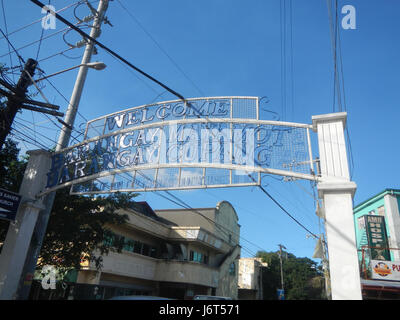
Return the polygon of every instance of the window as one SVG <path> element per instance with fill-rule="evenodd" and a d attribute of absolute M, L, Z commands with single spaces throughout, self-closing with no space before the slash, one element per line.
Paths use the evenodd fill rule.
<path fill-rule="evenodd" d="M 143 245 L 142 243 L 138 241 L 134 241 L 134 250 L 133 252 L 135 253 L 142 254 L 142 245 Z"/>
<path fill-rule="evenodd" d="M 133 252 L 134 248 L 134 241 L 130 239 L 125 239 L 125 241 L 123 249 L 127 251 Z"/>
<path fill-rule="evenodd" d="M 360 230 L 365 229 L 365 220 L 364 216 L 360 216 L 362 217 L 359 217 L 357 221 L 358 221 L 358 229 Z"/>
<path fill-rule="evenodd" d="M 150 255 L 150 246 L 146 244 L 142 244 L 142 255 L 150 256 L 148 255 Z"/>
<path fill-rule="evenodd" d="M 150 252 L 150 256 L 154 258 L 157 257 L 157 248 L 153 247 L 151 247 Z"/>
<path fill-rule="evenodd" d="M 104 237 L 104 238 L 103 242 L 105 246 L 112 246 L 114 242 L 114 236 L 109 234 L 106 234 Z"/>
<path fill-rule="evenodd" d="M 196 251 L 192 251 L 191 249 L 190 254 L 190 261 L 198 262 L 201 263 L 208 264 L 208 256 L 202 253 Z"/>
<path fill-rule="evenodd" d="M 121 245 L 123 250 L 139 254 L 153 257 L 157 257 L 158 252 L 157 248 L 139 241 L 124 237 L 113 234 L 109 234 L 104 237 L 104 244 L 108 246 L 112 246 Z"/>
<path fill-rule="evenodd" d="M 236 267 L 234 262 L 232 262 L 229 267 L 229 274 L 231 275 L 235 275 Z"/>

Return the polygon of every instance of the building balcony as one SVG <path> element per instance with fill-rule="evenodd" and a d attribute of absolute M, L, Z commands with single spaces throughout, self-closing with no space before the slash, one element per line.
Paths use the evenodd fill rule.
<path fill-rule="evenodd" d="M 155 281 L 159 281 L 196 284 L 208 287 L 218 287 L 218 270 L 207 265 L 196 262 L 167 259 L 158 259 L 130 252 L 123 251 L 122 253 L 111 252 L 107 255 L 103 256 L 103 265 L 101 272 L 122 276 Z M 90 270 L 96 270 L 92 264 L 90 267 L 83 269 Z"/>
<path fill-rule="evenodd" d="M 187 241 L 196 241 L 201 243 L 213 249 L 222 253 L 231 250 L 231 245 L 211 233 L 200 227 L 188 227 L 184 226 L 182 227 L 171 227 L 169 237 L 170 240 Z"/>
<path fill-rule="evenodd" d="M 174 260 L 160 260 L 157 265 L 156 273 L 157 281 L 175 282 L 182 283 L 187 283 L 205 286 L 208 287 L 217 287 L 219 274 L 218 270 L 209 266 L 195 262 L 182 261 Z"/>

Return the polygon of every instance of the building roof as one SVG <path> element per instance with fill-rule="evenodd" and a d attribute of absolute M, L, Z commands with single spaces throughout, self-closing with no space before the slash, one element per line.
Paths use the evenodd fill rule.
<path fill-rule="evenodd" d="M 394 194 L 400 196 L 400 189 L 392 189 L 386 188 L 388 189 L 385 189 L 379 193 L 365 200 L 356 206 L 355 205 L 353 213 L 360 210 L 374 202 L 383 197 L 387 194 Z"/>
<path fill-rule="evenodd" d="M 177 224 L 171 221 L 157 215 L 151 207 L 146 201 L 143 201 L 139 202 L 134 202 L 133 206 L 130 208 L 152 219 L 165 224 L 173 226 L 177 226 Z"/>
<path fill-rule="evenodd" d="M 374 288 L 377 287 L 383 288 L 392 287 L 398 288 L 400 291 L 400 282 L 396 281 L 389 281 L 383 280 L 385 281 L 375 280 L 369 280 L 361 279 L 361 283 L 363 286 L 374 287 Z"/>

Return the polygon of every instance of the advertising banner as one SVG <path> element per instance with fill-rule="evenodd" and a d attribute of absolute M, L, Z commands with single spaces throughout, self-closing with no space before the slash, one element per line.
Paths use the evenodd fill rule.
<path fill-rule="evenodd" d="M 390 251 L 386 248 L 388 248 L 388 241 L 386 232 L 385 219 L 383 216 L 371 215 L 365 215 L 365 223 L 368 240 L 368 244 L 371 248 L 371 260 L 381 260 L 390 261 Z"/>
<path fill-rule="evenodd" d="M 14 221 L 19 205 L 21 201 L 21 197 L 20 195 L 13 192 L 7 191 L 9 190 L 0 189 L 0 219 L 11 220 L 9 221 Z"/>
<path fill-rule="evenodd" d="M 316 176 L 310 173 L 312 165 L 311 146 L 309 142 L 309 131 L 312 125 L 291 123 L 272 120 L 259 120 L 259 99 L 255 97 L 210 97 L 162 102 L 133 108 L 108 115 L 88 122 L 83 141 L 53 154 L 51 168 L 47 175 L 46 193 L 61 187 L 72 186 L 71 194 L 84 194 L 138 191 L 150 191 L 239 186 L 252 186 L 261 184 L 261 173 L 304 179 L 315 180 Z"/>
<path fill-rule="evenodd" d="M 371 272 L 372 270 L 371 278 L 377 280 L 383 280 L 400 281 L 400 262 L 398 261 L 389 261 L 371 260 Z"/>

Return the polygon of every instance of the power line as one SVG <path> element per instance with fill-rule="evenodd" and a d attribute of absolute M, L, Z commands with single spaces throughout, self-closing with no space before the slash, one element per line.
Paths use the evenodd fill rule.
<path fill-rule="evenodd" d="M 40 39 L 39 39 L 25 45 L 17 49 L 16 50 L 13 46 L 13 50 L 9 51 L 9 52 L 4 54 L 0 56 L 0 58 L 4 57 L 10 54 L 15 52 L 16 54 L 20 50 L 24 49 L 37 43 L 41 41 Z M 64 28 L 64 29 L 58 31 L 51 34 L 47 36 L 42 38 L 42 42 L 44 40 L 46 40 L 58 34 L 67 30 L 68 30 L 68 28 Z"/>
<path fill-rule="evenodd" d="M 35 139 L 29 136 L 15 128 L 12 128 L 12 131 L 14 131 L 20 135 L 24 136 L 27 139 L 34 142 L 33 143 L 33 144 L 40 147 L 41 148 L 48 151 L 50 150 L 47 146 L 39 142 Z"/>
<path fill-rule="evenodd" d="M 152 193 L 165 199 L 177 205 L 194 213 L 199 215 L 217 227 L 224 233 L 227 235 L 232 234 L 237 236 L 238 238 L 243 240 L 264 251 L 265 251 L 265 249 L 250 241 L 244 238 L 244 237 L 237 233 L 209 218 L 197 210 L 193 208 L 181 199 L 170 192 L 168 191 L 163 191 L 168 194 L 168 195 L 174 199 L 172 199 L 155 191 L 151 191 Z M 156 181 L 154 179 L 150 178 L 138 170 L 137 173 L 147 180 L 151 181 L 151 182 L 156 184 Z M 129 178 L 127 178 L 121 175 L 122 178 L 127 179 Z M 128 177 L 131 178 L 131 176 Z"/>
<path fill-rule="evenodd" d="M 4 0 L 1 0 L 2 7 L 2 11 L 4 22 L 6 33 L 6 34 L 0 29 L 1 33 L 2 33 L 4 38 L 6 38 L 8 46 L 8 50 L 10 51 L 10 45 L 12 48 L 12 45 L 9 39 L 8 38 L 7 33 L 8 35 L 8 30 L 6 18 L 4 4 Z M 10 66 L 11 68 L 13 67 L 13 63 L 12 56 L 11 54 L 9 55 L 10 61 Z M 22 70 L 22 65 L 20 62 L 20 66 Z M 14 80 L 14 76 L 13 74 L 13 78 Z"/>
<path fill-rule="evenodd" d="M 44 33 L 44 29 L 42 26 L 41 30 L 41 34 L 39 43 L 36 57 L 36 61 L 38 61 L 39 55 L 39 54 L 41 47 L 42 42 Z M 50 5 L 51 1 L 52 0 L 48 0 L 48 6 Z"/>
<path fill-rule="evenodd" d="M 37 23 L 42 21 L 42 18 L 40 18 L 28 24 L 13 31 L 9 33 L 8 32 L 8 36 L 12 35 L 25 29 Z M 77 4 L 83 1 L 84 0 L 80 0 L 65 7 L 56 11 L 58 13 L 64 11 L 69 8 L 76 5 Z M 0 40 L 4 38 L 5 37 L 0 37 Z M 3 3 L 3 0 L 2 1 Z"/>
<path fill-rule="evenodd" d="M 57 145 L 57 142 L 53 140 L 47 136 L 38 132 L 36 132 L 36 130 L 31 128 L 20 122 L 16 120 L 14 122 L 20 126 L 21 126 L 25 129 L 23 130 L 28 130 L 32 131 L 35 135 L 35 140 L 37 139 L 36 134 L 42 137 L 51 142 L 53 143 L 51 144 Z M 53 145 L 49 148 L 46 149 L 50 149 L 54 146 Z"/>
<path fill-rule="evenodd" d="M 53 11 L 50 12 L 55 15 L 54 16 L 68 26 L 76 31 L 84 37 L 88 39 L 120 60 L 126 64 L 130 67 L 149 79 L 156 83 L 180 99 L 185 100 L 183 96 L 170 88 L 161 82 L 145 72 L 128 61 L 118 54 L 101 43 L 65 19 L 58 14 Z M 45 7 L 40 1 L 34 0 L 30 1 L 41 7 Z"/>
<path fill-rule="evenodd" d="M 260 185 L 258 185 L 258 186 L 262 192 L 268 196 L 279 208 L 295 222 L 301 227 L 314 237 L 317 238 L 319 238 L 301 223 L 288 212 L 277 200 Z M 254 178 L 249 174 L 248 176 L 255 182 L 256 182 Z"/>
<path fill-rule="evenodd" d="M 0 27 L 0 31 L 2 34 L 6 39 L 9 46 L 11 46 L 11 47 L 14 51 L 8 53 L 0 57 L 3 57 L 7 55 L 10 55 L 11 65 L 12 68 L 13 66 L 12 67 L 11 53 L 15 52 L 17 55 L 20 61 L 23 61 L 21 62 L 25 63 L 24 59 L 20 56 L 18 52 L 14 47 L 7 36 L 3 31 Z M 20 62 L 21 67 L 22 69 L 22 65 Z"/>
<path fill-rule="evenodd" d="M 202 91 L 189 77 L 176 62 L 166 51 L 166 50 L 162 48 L 158 41 L 151 35 L 139 21 L 122 3 L 120 0 L 117 0 L 118 3 L 137 24 L 146 34 L 156 45 L 165 55 L 171 62 L 182 74 L 193 86 L 202 96 L 206 96 L 205 95 Z"/>
<path fill-rule="evenodd" d="M 45 61 L 54 57 L 58 55 L 63 55 L 68 58 L 71 58 L 63 54 L 66 52 L 77 48 L 73 47 L 71 47 L 69 48 L 62 51 L 51 55 L 45 58 L 43 58 L 39 60 L 38 59 L 38 63 Z M 79 58 L 78 56 L 77 58 Z"/>
<path fill-rule="evenodd" d="M 58 19 L 79 33 L 84 37 L 92 41 L 99 46 L 126 64 L 130 67 L 159 85 L 180 99 L 185 101 L 186 99 L 182 95 L 171 89 L 164 84 L 159 81 L 140 69 L 129 62 L 118 54 L 87 34 L 66 20 L 56 13 L 52 12 Z M 317 237 L 311 232 L 288 212 L 268 193 L 266 191 L 262 186 L 259 186 L 282 210 L 298 224 L 308 232 L 312 235 Z M 40 2 L 36 0 L 32 0 L 30 1 L 41 7 L 45 6 Z M 255 181 L 253 177 L 250 174 L 249 177 Z M 208 117 L 205 118 L 208 119 Z"/>
<path fill-rule="evenodd" d="M 327 0 L 328 13 L 331 33 L 331 40 L 334 59 L 334 81 L 333 104 L 333 112 L 335 112 L 335 100 L 337 94 L 337 98 L 339 109 L 339 111 L 342 111 L 342 93 L 343 95 L 343 101 L 344 111 L 348 112 L 347 111 L 347 106 L 345 90 L 344 76 L 343 67 L 342 50 L 341 43 L 340 30 L 338 24 L 338 2 L 339 1 L 335 0 L 335 23 L 333 22 L 332 13 L 332 5 L 331 0 Z M 349 126 L 347 123 L 345 130 L 347 137 L 347 147 L 349 155 L 350 161 L 350 176 L 352 180 L 354 166 L 354 160 L 350 136 L 349 131 Z M 338 63 L 340 66 L 340 72 L 338 69 Z M 342 75 L 339 79 L 339 72 Z M 339 60 L 338 57 L 338 49 L 339 51 Z M 342 85 L 340 87 L 340 80 Z"/>

